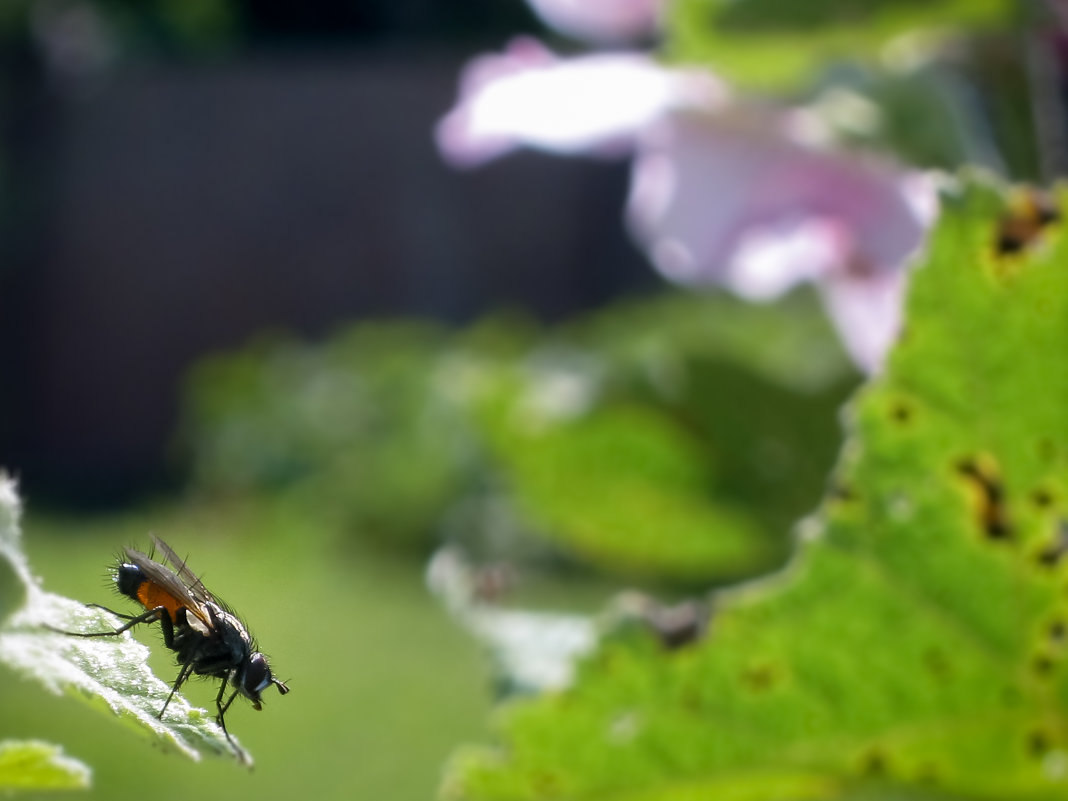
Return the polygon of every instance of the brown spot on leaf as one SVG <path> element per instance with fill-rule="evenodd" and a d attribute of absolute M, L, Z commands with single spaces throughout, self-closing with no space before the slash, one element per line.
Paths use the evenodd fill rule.
<path fill-rule="evenodd" d="M 1052 568 L 1056 567 L 1068 552 L 1068 521 L 1059 520 L 1053 538 L 1040 549 L 1036 555 L 1037 562 L 1043 567 Z"/>
<path fill-rule="evenodd" d="M 856 499 L 856 493 L 854 489 L 851 485 L 839 481 L 835 481 L 829 488 L 829 494 L 831 499 L 842 503 L 848 503 Z"/>
<path fill-rule="evenodd" d="M 1048 546 L 1039 551 L 1036 556 L 1036 560 L 1042 567 L 1052 568 L 1056 566 L 1064 555 L 1064 549 L 1053 546 Z"/>
<path fill-rule="evenodd" d="M 889 768 L 887 756 L 881 750 L 873 748 L 862 755 L 860 762 L 860 773 L 867 778 L 880 778 L 886 776 Z"/>
<path fill-rule="evenodd" d="M 1068 627 L 1063 620 L 1054 620 L 1049 625 L 1047 629 L 1047 634 L 1050 640 L 1055 643 L 1062 643 L 1068 633 Z"/>
<path fill-rule="evenodd" d="M 1032 188 L 1027 188 L 1014 193 L 1010 198 L 1008 207 L 998 223 L 996 236 L 995 251 L 1002 256 L 1018 253 L 1034 244 L 1047 226 L 1059 220 L 1061 214 L 1049 196 Z"/>
<path fill-rule="evenodd" d="M 753 692 L 764 692 L 769 690 L 779 682 L 779 674 L 771 664 L 757 664 L 744 669 L 741 675 L 741 680 L 744 687 Z"/>
<path fill-rule="evenodd" d="M 530 777 L 532 787 L 534 787 L 539 795 L 546 797 L 553 797 L 558 793 L 559 787 L 559 783 L 556 776 L 546 771 L 538 771 Z"/>
<path fill-rule="evenodd" d="M 974 503 L 978 525 L 990 540 L 1009 540 L 1012 535 L 1012 529 L 1009 523 L 1004 490 L 995 461 L 988 457 L 961 459 L 957 465 L 957 472 L 968 484 Z"/>
<path fill-rule="evenodd" d="M 946 655 L 941 649 L 935 648 L 929 648 L 923 655 L 923 664 L 927 671 L 936 678 L 942 680 L 948 679 L 952 671 L 950 663 Z"/>
<path fill-rule="evenodd" d="M 1051 656 L 1047 654 L 1038 654 L 1032 659 L 1031 666 L 1033 672 L 1040 678 L 1044 678 L 1051 674 L 1055 666 L 1055 662 Z"/>
<path fill-rule="evenodd" d="M 1045 509 L 1051 507 L 1054 502 L 1054 496 L 1050 491 L 1044 488 L 1039 488 L 1032 492 L 1031 497 L 1032 502 L 1038 509 Z"/>
<path fill-rule="evenodd" d="M 1041 757 L 1051 748 L 1051 742 L 1050 738 L 1046 732 L 1040 729 L 1035 729 L 1030 732 L 1027 737 L 1027 750 L 1030 755 L 1037 758 Z"/>
<path fill-rule="evenodd" d="M 928 762 L 920 765 L 917 772 L 917 782 L 929 785 L 937 785 L 940 780 L 939 772 L 937 766 L 932 763 Z"/>
<path fill-rule="evenodd" d="M 701 695 L 691 686 L 687 686 L 680 695 L 680 702 L 684 709 L 691 712 L 696 712 L 702 709 L 703 705 Z"/>
<path fill-rule="evenodd" d="M 890 416 L 891 420 L 900 425 L 907 425 L 913 418 L 914 414 L 914 410 L 910 403 L 899 400 L 894 403 L 890 409 Z"/>

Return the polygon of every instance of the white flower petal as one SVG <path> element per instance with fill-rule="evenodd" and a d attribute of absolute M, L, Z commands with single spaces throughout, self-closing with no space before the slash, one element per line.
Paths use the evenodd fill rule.
<path fill-rule="evenodd" d="M 638 135 L 671 109 L 694 105 L 710 107 L 723 102 L 727 90 L 708 74 L 667 69 L 643 54 L 617 53 L 560 60 L 532 39 L 518 39 L 501 55 L 480 57 L 469 65 L 461 81 L 461 95 L 455 107 L 439 122 L 436 132 L 437 145 L 447 160 L 458 166 L 477 166 L 516 147 L 527 146 L 562 154 L 621 155 L 631 151 Z"/>

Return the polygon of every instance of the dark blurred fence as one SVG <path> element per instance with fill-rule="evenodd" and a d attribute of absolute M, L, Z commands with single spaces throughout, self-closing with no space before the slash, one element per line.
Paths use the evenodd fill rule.
<path fill-rule="evenodd" d="M 166 451 L 176 418 L 178 391 L 184 370 L 206 351 L 238 345 L 259 330 L 274 329 L 321 337 L 343 321 L 374 315 L 421 314 L 460 322 L 497 306 L 523 306 L 550 318 L 600 303 L 621 292 L 655 284 L 655 278 L 624 235 L 621 215 L 627 180 L 626 165 L 520 154 L 481 170 L 462 174 L 442 165 L 432 145 L 432 123 L 454 100 L 457 73 L 467 53 L 256 58 L 207 66 L 130 68 L 70 93 L 32 85 L 17 92 L 6 165 L 10 197 L 0 261 L 0 463 L 19 472 L 32 495 L 82 502 L 118 501 L 167 479 Z"/>

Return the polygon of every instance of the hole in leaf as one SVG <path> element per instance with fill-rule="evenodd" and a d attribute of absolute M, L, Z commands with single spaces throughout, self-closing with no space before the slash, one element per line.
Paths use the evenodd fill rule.
<path fill-rule="evenodd" d="M 631 593 L 627 599 L 627 612 L 632 619 L 651 632 L 663 647 L 669 650 L 674 650 L 694 642 L 702 636 L 707 626 L 709 618 L 709 611 L 706 605 L 693 600 L 672 604 L 664 604 L 650 597 L 640 593 Z"/>
<path fill-rule="evenodd" d="M 667 649 L 676 649 L 694 642 L 701 637 L 705 629 L 707 618 L 703 610 L 697 604 L 684 604 L 666 609 L 663 614 L 652 620 L 653 627 L 661 642 Z"/>

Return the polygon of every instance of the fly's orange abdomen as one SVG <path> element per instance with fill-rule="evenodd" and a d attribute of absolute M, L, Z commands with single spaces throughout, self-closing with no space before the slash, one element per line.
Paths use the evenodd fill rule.
<path fill-rule="evenodd" d="M 162 606 L 166 609 L 172 621 L 176 621 L 177 612 L 183 605 L 170 594 L 158 586 L 147 581 L 141 584 L 137 592 L 137 600 L 148 610 Z"/>
<path fill-rule="evenodd" d="M 116 579 L 119 591 L 124 595 L 138 602 L 147 610 L 164 607 L 173 622 L 177 622 L 177 611 L 185 605 L 160 586 L 149 580 L 144 571 L 139 566 L 128 564 L 123 564 L 118 567 Z"/>

